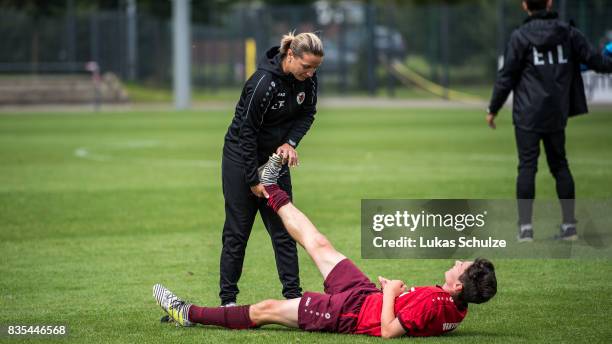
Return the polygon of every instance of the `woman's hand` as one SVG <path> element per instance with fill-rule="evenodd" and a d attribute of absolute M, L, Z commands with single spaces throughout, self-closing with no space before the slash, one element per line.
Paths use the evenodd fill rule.
<path fill-rule="evenodd" d="M 264 187 L 263 184 L 260 183 L 256 185 L 249 188 L 251 189 L 251 190 L 254 195 L 260 198 L 269 198 L 269 196 Z"/>
<path fill-rule="evenodd" d="M 282 156 L 283 158 L 283 164 L 288 163 L 289 167 L 295 167 L 299 165 L 298 156 L 297 152 L 294 148 L 294 147 L 286 143 L 277 148 L 277 149 L 276 153 Z"/>

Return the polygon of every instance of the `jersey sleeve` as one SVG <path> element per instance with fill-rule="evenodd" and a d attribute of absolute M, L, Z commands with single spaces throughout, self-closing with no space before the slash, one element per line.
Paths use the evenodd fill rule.
<path fill-rule="evenodd" d="M 434 313 L 427 306 L 429 303 L 424 300 L 414 305 L 406 306 L 398 312 L 397 317 L 399 320 L 407 335 L 416 336 L 424 332 L 427 326 L 431 321 Z"/>
<path fill-rule="evenodd" d="M 523 56 L 524 48 L 518 36 L 518 34 L 515 30 L 511 37 L 504 54 L 503 66 L 498 72 L 494 88 L 489 105 L 488 111 L 493 114 L 497 114 L 507 99 L 510 93 L 514 88 L 520 78 L 523 67 Z"/>
<path fill-rule="evenodd" d="M 306 85 L 306 94 L 308 95 L 309 99 L 302 109 L 299 116 L 295 121 L 287 137 L 287 143 L 288 143 L 295 148 L 308 131 L 314 121 L 316 112 L 318 80 L 316 74 L 315 74 Z"/>
<path fill-rule="evenodd" d="M 257 144 L 259 132 L 272 98 L 275 85 L 270 76 L 264 73 L 256 73 L 248 82 L 247 98 L 248 100 L 246 108 L 243 114 L 243 120 L 240 128 L 238 141 L 245 164 L 245 172 L 248 185 L 253 186 L 259 184 L 259 178 L 257 174 L 258 161 L 257 154 Z"/>

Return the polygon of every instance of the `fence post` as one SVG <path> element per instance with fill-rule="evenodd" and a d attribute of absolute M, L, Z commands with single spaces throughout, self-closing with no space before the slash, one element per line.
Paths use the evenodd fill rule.
<path fill-rule="evenodd" d="M 340 31 L 338 37 L 338 47 L 339 69 L 340 78 L 339 83 L 339 90 L 341 94 L 345 94 L 347 91 L 348 70 L 347 65 L 347 47 L 346 43 L 347 39 L 347 24 L 348 14 L 346 8 L 342 7 L 342 21 L 340 24 Z"/>
<path fill-rule="evenodd" d="M 101 61 L 99 57 L 99 36 L 98 21 L 98 17 L 97 8 L 95 8 L 90 16 L 90 51 L 90 61 Z"/>
<path fill-rule="evenodd" d="M 365 3 L 366 17 L 367 39 L 367 53 L 366 51 L 367 59 L 367 87 L 369 94 L 373 96 L 376 94 L 377 88 L 376 71 L 378 55 L 376 51 L 375 17 L 375 8 L 371 1 L 369 0 Z"/>
<path fill-rule="evenodd" d="M 439 19 L 437 8 L 436 4 L 427 4 L 427 18 L 429 18 L 428 25 L 428 35 L 431 39 L 428 39 L 428 49 L 430 72 L 430 79 L 435 82 L 439 82 L 438 63 L 439 65 L 439 55 L 438 50 L 440 45 L 439 40 L 440 36 L 438 31 L 439 27 L 436 23 Z"/>
<path fill-rule="evenodd" d="M 503 0 L 497 0 L 497 56 L 498 56 L 504 53 L 505 47 L 505 8 Z"/>
<path fill-rule="evenodd" d="M 587 11 L 588 11 L 586 2 L 584 1 L 580 1 L 579 4 L 579 8 L 578 13 L 579 18 L 578 22 L 578 26 L 586 37 L 590 38 L 590 31 L 588 26 L 588 22 L 590 22 L 586 19 L 589 18 Z"/>
<path fill-rule="evenodd" d="M 191 20 L 190 15 L 190 0 L 173 0 L 173 72 L 174 103 L 177 110 L 184 110 L 190 108 L 191 98 L 191 41 L 190 24 Z"/>
<path fill-rule="evenodd" d="M 76 71 L 75 61 L 76 63 L 76 24 L 74 6 L 74 0 L 67 0 L 66 21 L 66 53 L 65 60 L 71 63 L 71 73 Z"/>
<path fill-rule="evenodd" d="M 445 0 L 441 5 L 440 37 L 441 45 L 441 57 L 443 66 L 442 79 L 441 83 L 444 87 L 444 98 L 449 99 L 448 89 L 450 85 L 449 46 L 450 43 L 449 38 L 449 5 Z"/>
<path fill-rule="evenodd" d="M 395 57 L 395 48 L 393 40 L 393 34 L 396 27 L 393 14 L 393 9 L 390 3 L 387 3 L 385 10 L 385 21 L 387 25 L 386 48 L 387 48 L 385 56 L 386 61 L 384 63 L 388 65 L 394 61 Z M 395 81 L 391 73 L 389 68 L 386 68 L 386 80 L 387 92 L 388 96 L 392 98 L 395 97 Z"/>
<path fill-rule="evenodd" d="M 136 0 L 127 0 L 126 15 L 127 13 L 127 52 L 128 74 L 128 79 L 132 81 L 136 80 L 137 76 L 138 47 L 137 14 L 137 4 Z"/>

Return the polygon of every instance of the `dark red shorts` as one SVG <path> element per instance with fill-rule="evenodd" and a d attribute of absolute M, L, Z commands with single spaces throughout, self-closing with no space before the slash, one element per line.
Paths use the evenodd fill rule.
<path fill-rule="evenodd" d="M 381 291 L 349 259 L 344 259 L 335 266 L 324 281 L 324 289 L 325 293 L 305 292 L 300 301 L 298 312 L 298 328 L 309 331 L 320 331 L 340 333 L 351 333 L 355 329 L 360 309 L 367 295 Z"/>

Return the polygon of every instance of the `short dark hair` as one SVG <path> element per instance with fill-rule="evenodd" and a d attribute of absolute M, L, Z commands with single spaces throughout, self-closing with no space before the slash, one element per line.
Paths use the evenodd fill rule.
<path fill-rule="evenodd" d="M 531 11 L 545 10 L 548 2 L 547 0 L 523 0 L 526 4 L 528 9 Z"/>
<path fill-rule="evenodd" d="M 459 278 L 459 280 L 463 285 L 462 291 L 458 294 L 457 298 L 464 303 L 474 303 L 478 304 L 486 302 L 496 294 L 497 290 L 497 284 L 494 266 L 489 260 L 482 258 L 477 258 Z"/>

